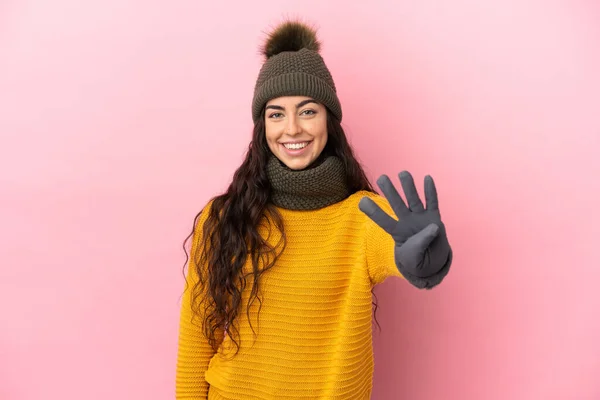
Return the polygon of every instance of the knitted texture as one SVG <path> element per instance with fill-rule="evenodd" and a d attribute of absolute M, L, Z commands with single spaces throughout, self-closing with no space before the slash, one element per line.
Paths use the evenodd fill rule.
<path fill-rule="evenodd" d="M 271 99 L 283 96 L 304 96 L 311 97 L 325 105 L 341 122 L 342 116 L 342 109 L 336 92 L 336 88 L 330 72 L 320 54 L 316 51 L 304 48 L 297 51 L 286 51 L 272 56 L 263 64 L 256 82 L 252 104 L 252 112 L 254 123 L 258 120 L 265 105 Z"/>
<path fill-rule="evenodd" d="M 285 400 L 298 399 L 365 400 L 371 397 L 374 365 L 372 342 L 372 288 L 391 276 L 401 276 L 394 262 L 394 239 L 358 209 L 358 202 L 364 196 L 370 197 L 388 213 L 393 213 L 386 199 L 374 193 L 361 190 L 342 201 L 320 209 L 310 211 L 279 209 L 284 220 L 288 244 L 276 265 L 261 276 L 260 290 L 262 302 L 255 301 L 248 310 L 247 305 L 253 281 L 252 274 L 242 294 L 242 308 L 238 315 L 240 351 L 234 358 L 235 349 L 230 338 L 225 334 L 217 353 L 213 352 L 200 328 L 201 322 L 191 323 L 189 290 L 184 293 L 181 316 L 177 370 L 176 399 L 243 400 Z M 280 238 L 278 230 L 261 225 L 261 233 L 274 247 Z M 208 206 L 199 218 L 199 224 L 204 223 Z M 249 261 L 244 268 L 245 274 L 253 271 Z M 192 242 L 199 246 L 201 229 Z M 192 273 L 188 277 L 192 286 L 196 278 Z M 256 338 L 248 321 L 247 310 Z"/>
<path fill-rule="evenodd" d="M 267 166 L 267 172 L 272 189 L 271 200 L 277 206 L 288 209 L 303 210 L 311 210 L 321 208 L 338 202 L 349 196 L 343 162 L 338 157 L 329 156 L 315 166 L 300 171 L 292 170 L 280 162 L 276 157 L 272 155 Z"/>

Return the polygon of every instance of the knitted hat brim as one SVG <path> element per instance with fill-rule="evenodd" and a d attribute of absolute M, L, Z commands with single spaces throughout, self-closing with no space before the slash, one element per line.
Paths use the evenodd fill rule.
<path fill-rule="evenodd" d="M 313 75 L 302 72 L 294 72 L 278 75 L 262 83 L 255 94 L 252 111 L 254 123 L 258 120 L 266 103 L 272 99 L 284 96 L 303 96 L 310 97 L 323 104 L 341 121 L 342 117 L 342 109 L 338 98 L 334 89 L 329 86 L 326 82 Z"/>

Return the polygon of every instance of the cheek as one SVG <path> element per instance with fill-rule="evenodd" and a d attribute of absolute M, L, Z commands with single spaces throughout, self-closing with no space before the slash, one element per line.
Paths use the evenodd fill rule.
<path fill-rule="evenodd" d="M 265 128 L 265 132 L 266 138 L 268 142 L 272 142 L 277 139 L 277 135 L 278 136 L 275 130 L 267 126 Z"/>
<path fill-rule="evenodd" d="M 324 141 L 328 140 L 327 139 L 328 134 L 327 133 L 327 129 L 326 125 L 322 123 L 323 124 L 319 124 L 317 128 L 316 126 L 315 132 L 317 132 L 317 137 L 318 135 L 319 140 Z"/>
<path fill-rule="evenodd" d="M 328 131 L 324 130 L 322 131 L 321 131 L 319 136 L 321 140 L 325 141 L 326 139 L 327 141 L 327 132 Z"/>
<path fill-rule="evenodd" d="M 312 120 L 314 121 L 310 121 L 310 125 L 309 125 L 304 129 L 308 132 L 316 139 L 321 140 L 325 140 L 327 136 L 327 128 L 325 122 L 326 121 L 318 120 Z"/>

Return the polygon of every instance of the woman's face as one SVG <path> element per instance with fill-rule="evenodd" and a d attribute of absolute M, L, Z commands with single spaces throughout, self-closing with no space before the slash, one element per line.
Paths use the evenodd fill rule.
<path fill-rule="evenodd" d="M 273 99 L 266 104 L 265 117 L 266 138 L 270 149 L 277 158 L 292 170 L 303 170 L 317 159 L 323 150 L 327 142 L 327 116 L 326 107 L 309 97 L 299 96 L 286 96 Z"/>

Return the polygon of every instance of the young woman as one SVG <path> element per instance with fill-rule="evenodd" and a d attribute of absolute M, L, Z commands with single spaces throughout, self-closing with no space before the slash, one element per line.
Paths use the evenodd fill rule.
<path fill-rule="evenodd" d="M 375 193 L 354 155 L 341 126 L 342 110 L 331 75 L 321 56 L 315 31 L 300 22 L 285 22 L 271 33 L 262 50 L 266 59 L 257 79 L 252 106 L 254 130 L 248 152 L 226 192 L 210 200 L 194 221 L 186 287 L 181 312 L 176 388 L 177 399 L 370 399 L 374 362 L 372 348 L 372 289 L 390 276 L 401 276 L 417 288 L 432 288 L 441 282 L 450 268 L 452 253 L 440 215 L 434 182 L 428 175 L 425 179 L 426 205 L 421 202 L 410 174 L 404 170 L 399 176 L 407 201 L 406 205 L 386 175 L 377 182 L 385 197 Z"/>

